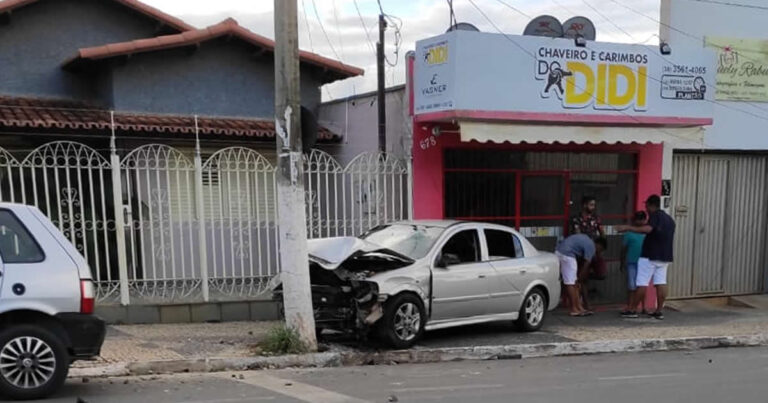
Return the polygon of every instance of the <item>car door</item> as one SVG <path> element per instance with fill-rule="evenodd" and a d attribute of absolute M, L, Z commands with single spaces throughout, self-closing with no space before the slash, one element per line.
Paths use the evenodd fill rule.
<path fill-rule="evenodd" d="M 0 255 L 3 261 L 2 286 L 0 293 L 3 305 L 35 309 L 45 312 L 77 312 L 80 308 L 79 278 L 73 261 L 56 242 L 48 231 L 28 210 L 23 208 L 12 211 L 8 209 L 0 209 Z"/>
<path fill-rule="evenodd" d="M 3 296 L 3 282 L 4 278 L 5 266 L 2 260 L 2 256 L 0 256 L 0 307 L 2 306 Z"/>
<path fill-rule="evenodd" d="M 518 311 L 523 299 L 525 291 L 530 281 L 531 263 L 524 257 L 522 245 L 516 235 L 511 231 L 495 228 L 484 228 L 483 232 L 488 252 L 488 260 L 493 269 L 493 273 L 489 276 L 490 296 L 488 308 L 490 314 L 498 314 L 514 312 Z"/>
<path fill-rule="evenodd" d="M 451 235 L 439 248 L 433 273 L 432 320 L 446 320 L 472 317 L 486 314 L 489 295 L 489 287 L 488 278 L 493 271 L 489 263 L 483 260 L 483 251 L 478 230 L 473 228 L 461 230 Z"/>

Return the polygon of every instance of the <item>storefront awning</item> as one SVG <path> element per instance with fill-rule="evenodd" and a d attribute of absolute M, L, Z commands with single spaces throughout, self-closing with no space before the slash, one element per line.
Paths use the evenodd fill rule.
<path fill-rule="evenodd" d="M 570 143 L 583 144 L 587 143 L 596 144 L 604 143 L 609 144 L 654 143 L 658 144 L 663 143 L 696 147 L 703 144 L 704 131 L 702 127 L 669 128 L 645 127 L 572 126 L 531 125 L 459 121 L 461 142 L 477 141 L 483 143 L 487 142 L 516 144 L 521 143 L 543 143 L 547 144 L 558 143 L 565 144 Z"/>

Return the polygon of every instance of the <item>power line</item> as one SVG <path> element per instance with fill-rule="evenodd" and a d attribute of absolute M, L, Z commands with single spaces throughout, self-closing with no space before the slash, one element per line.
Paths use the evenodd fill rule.
<path fill-rule="evenodd" d="M 333 9 L 335 22 L 336 26 L 337 36 L 338 37 L 341 48 L 341 54 L 344 59 L 346 59 L 345 51 L 344 46 L 343 37 L 341 34 L 340 25 L 338 17 L 338 11 L 336 3 L 336 0 L 332 0 Z"/>
<path fill-rule="evenodd" d="M 509 4 L 502 0 L 497 0 L 499 3 L 516 12 L 517 13 L 522 15 L 531 20 L 532 16 L 513 6 Z"/>
<path fill-rule="evenodd" d="M 511 38 L 498 27 L 486 14 L 483 10 L 478 7 L 476 3 L 472 0 L 468 0 L 481 15 L 500 33 L 506 37 L 510 41 L 521 50 L 536 60 L 536 56 L 534 54 Z M 502 0 L 497 0 L 500 1 Z"/>
<path fill-rule="evenodd" d="M 616 0 L 610 0 L 614 3 L 638 15 L 646 18 L 668 28 L 702 43 L 706 45 L 707 44 L 705 38 L 692 34 L 672 26 L 644 13 L 643 13 Z M 764 117 L 759 116 L 744 110 L 712 100 L 705 100 L 705 101 L 716 104 L 728 109 L 739 111 L 764 120 L 768 120 Z M 759 106 L 749 102 L 744 102 L 747 104 L 757 109 L 768 111 L 768 109 Z M 709 46 L 722 50 L 727 50 L 726 48 L 715 44 L 709 43 Z M 758 63 L 762 63 L 761 61 L 740 55 L 741 58 Z"/>
<path fill-rule="evenodd" d="M 359 18 L 364 30 L 369 46 L 370 47 L 372 52 L 376 53 L 375 47 L 371 38 L 370 35 L 368 28 L 365 23 L 363 17 L 361 13 L 358 5 L 357 0 L 353 0 L 353 3 L 356 9 Z"/>
<path fill-rule="evenodd" d="M 567 7 L 563 4 L 557 0 L 551 0 L 552 2 L 564 10 L 569 14 L 573 16 L 581 15 L 578 13 Z M 607 19 L 608 18 L 604 16 L 598 12 L 603 19 Z M 612 33 L 611 33 L 612 38 L 616 34 Z M 566 29 L 565 25 L 562 29 Z M 593 8 L 591 8 L 595 11 L 598 11 Z M 588 3 L 587 6 L 591 7 Z M 633 40 L 635 40 L 634 37 Z"/>
<path fill-rule="evenodd" d="M 343 61 L 343 60 L 336 51 L 325 28 L 319 15 L 315 0 L 312 0 L 313 7 L 316 18 L 327 41 L 333 53 L 337 59 Z"/>
<path fill-rule="evenodd" d="M 476 3 L 472 0 L 468 0 L 483 17 L 501 34 L 509 41 L 524 52 L 529 55 L 532 59 L 536 60 L 536 56 L 517 42 L 507 34 L 498 28 L 498 27 Z M 630 118 L 638 123 L 642 123 L 638 118 L 619 109 L 613 110 Z M 657 127 L 656 129 L 670 136 L 690 141 L 689 139 L 667 131 Z M 574 86 L 580 90 L 584 90 L 585 89 L 578 87 L 574 81 Z M 591 94 L 592 100 L 596 100 L 595 94 Z"/>
<path fill-rule="evenodd" d="M 682 34 L 698 40 L 702 40 L 702 38 L 686 32 L 678 29 L 672 26 L 652 17 L 645 14 L 616 0 L 609 0 L 616 4 L 636 14 L 651 20 L 652 21 Z"/>
<path fill-rule="evenodd" d="M 585 0 L 581 1 L 597 14 L 612 25 L 621 32 L 628 36 L 629 37 L 633 40 L 636 41 L 635 37 L 619 25 L 615 23 L 595 7 L 593 6 Z"/>
<path fill-rule="evenodd" d="M 387 14 L 383 9 L 381 2 L 381 0 L 377 0 L 377 1 L 381 15 L 384 17 L 388 25 L 394 26 L 394 35 L 395 39 L 394 41 L 395 51 L 394 49 L 395 61 L 391 63 L 389 59 L 385 54 L 385 60 L 387 64 L 391 67 L 395 67 L 399 60 L 399 55 L 402 42 L 401 27 L 402 29 L 402 20 L 394 15 Z"/>
<path fill-rule="evenodd" d="M 570 14 L 574 16 L 579 15 L 579 13 L 577 13 L 567 7 L 563 4 L 561 3 L 557 0 L 550 0 L 558 6 L 563 9 Z"/>
<path fill-rule="evenodd" d="M 307 30 L 307 34 L 309 41 L 310 49 L 313 53 L 314 52 L 314 48 L 312 39 L 311 30 L 306 10 L 305 0 L 302 0 L 302 9 Z"/>
<path fill-rule="evenodd" d="M 639 15 L 649 19 L 659 24 L 663 25 L 680 33 L 695 39 L 703 41 L 703 38 L 694 35 L 678 29 L 662 22 L 654 18 L 621 3 L 616 0 L 610 0 L 613 2 Z M 536 60 L 536 56 L 511 38 L 505 33 L 488 17 L 486 13 L 481 10 L 473 0 L 468 0 L 477 10 L 497 31 L 501 33 L 516 46 Z M 730 105 L 721 103 L 715 100 L 704 99 L 704 101 L 718 105 L 722 107 L 743 113 L 759 119 L 768 121 L 768 118 Z M 768 109 L 765 109 L 752 103 L 746 103 L 754 108 L 768 111 Z M 662 57 L 652 52 L 656 56 L 663 59 L 667 64 L 673 65 Z M 661 83 L 661 80 L 648 76 L 651 79 L 657 82 Z M 627 114 L 620 110 L 619 112 L 628 116 L 633 116 Z M 506 5 L 502 0 L 496 0 L 499 2 Z"/>
<path fill-rule="evenodd" d="M 454 10 L 453 4 L 453 0 L 447 0 L 447 1 L 449 8 L 449 27 L 452 27 L 457 24 L 457 22 Z"/>
<path fill-rule="evenodd" d="M 619 2 L 616 0 L 610 0 L 613 2 L 635 13 L 659 24 L 665 26 L 691 38 L 704 42 L 704 38 L 694 35 L 674 27 L 639 11 Z M 763 120 L 768 120 L 767 118 L 742 109 L 713 100 L 704 99 L 704 101 L 718 105 L 730 110 L 738 111 Z M 674 64 L 668 61 L 660 55 L 653 53 L 652 54 L 659 58 L 666 64 L 673 66 Z M 768 109 L 759 106 L 745 101 L 745 103 L 757 109 L 768 111 Z M 648 77 L 657 82 L 661 83 L 661 80 L 648 76 Z M 712 44 L 709 45 L 721 49 L 725 48 Z M 758 62 L 757 60 L 746 58 L 748 57 L 742 57 L 748 60 Z M 643 43 L 647 42 L 651 38 L 647 38 Z M 638 42 L 632 45 L 639 45 Z M 605 17 L 612 23 L 614 22 Z M 634 39 L 634 37 L 627 33 L 629 35 Z"/>
<path fill-rule="evenodd" d="M 745 8 L 761 10 L 768 11 L 768 7 L 762 6 L 743 4 L 733 3 L 725 1 L 711 0 L 688 0 L 691 1 L 695 1 L 703 3 L 707 3 L 728 6 Z"/>

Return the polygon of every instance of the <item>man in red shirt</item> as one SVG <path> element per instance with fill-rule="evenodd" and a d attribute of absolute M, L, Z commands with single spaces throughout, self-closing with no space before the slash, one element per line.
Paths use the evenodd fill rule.
<path fill-rule="evenodd" d="M 571 234 L 582 233 L 593 239 L 605 236 L 604 229 L 600 218 L 596 213 L 596 199 L 591 196 L 584 196 L 582 199 L 582 211 L 577 215 L 572 218 L 571 225 Z"/>
<path fill-rule="evenodd" d="M 604 238 L 605 234 L 601 219 L 596 212 L 596 198 L 591 196 L 584 196 L 582 199 L 582 211 L 571 219 L 570 234 L 584 234 L 588 236 L 593 240 L 600 238 Z M 603 279 L 606 275 L 607 269 L 604 258 L 598 253 L 587 268 L 579 273 L 578 278 L 579 278 L 580 290 L 584 306 L 588 311 L 590 307 L 588 300 L 588 281 L 590 276 L 590 272 L 594 273 L 594 277 L 598 279 Z"/>

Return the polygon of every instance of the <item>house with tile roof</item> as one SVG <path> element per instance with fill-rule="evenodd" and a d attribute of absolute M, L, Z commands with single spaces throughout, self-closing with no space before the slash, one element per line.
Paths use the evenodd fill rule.
<path fill-rule="evenodd" d="M 279 273 L 275 186 L 274 41 L 250 31 L 231 18 L 201 30 L 137 0 L 0 0 L 0 200 L 33 204 L 42 210 L 86 258 L 93 272 L 100 306 L 121 305 L 116 311 L 137 304 L 224 303 L 263 300 L 269 280 Z M 316 149 L 304 157 L 309 237 L 356 235 L 385 220 L 407 218 L 406 173 L 403 163 L 375 153 L 360 155 L 341 165 L 335 155 L 345 146 L 340 133 L 319 126 Z M 363 70 L 314 53 L 300 51 L 301 101 L 303 108 L 317 115 L 323 85 L 363 74 Z M 207 317 L 203 320 L 248 319 L 247 312 L 260 316 L 254 305 L 246 305 L 246 317 Z M 198 312 L 244 312 L 215 306 Z M 102 311 L 103 315 L 117 321 L 131 320 Z M 160 320 L 161 311 L 152 311 L 154 316 L 143 321 Z M 276 311 L 272 305 L 265 308 L 271 318 Z"/>
<path fill-rule="evenodd" d="M 0 0 L 0 133 L 10 134 L 0 138 L 0 147 L 31 148 L 54 139 L 77 137 L 96 148 L 107 148 L 113 114 L 119 148 L 129 149 L 139 144 L 134 138 L 181 142 L 192 139 L 197 132 L 206 144 L 226 145 L 237 144 L 268 148 L 273 144 L 274 88 L 274 41 L 247 30 L 231 18 L 208 28 L 199 29 L 136 0 Z M 363 74 L 362 70 L 313 53 L 301 51 L 301 105 L 315 112 L 320 102 L 320 87 L 325 84 Z M 321 128 L 318 139 L 321 144 L 338 142 L 341 137 Z M 192 122 L 195 115 L 199 117 L 198 128 Z"/>

